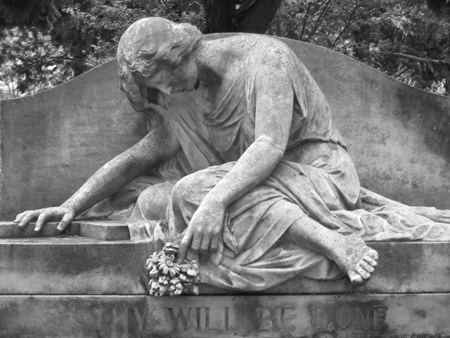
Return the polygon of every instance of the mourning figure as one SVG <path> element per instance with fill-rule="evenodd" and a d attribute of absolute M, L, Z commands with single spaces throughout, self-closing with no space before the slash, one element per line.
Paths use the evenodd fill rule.
<path fill-rule="evenodd" d="M 58 220 L 61 231 L 76 217 L 122 219 L 128 223 L 132 234 L 150 239 L 180 238 L 178 260 L 199 258 L 201 282 L 227 289 L 256 291 L 270 288 L 298 275 L 318 279 L 335 279 L 346 275 L 353 285 L 362 285 L 368 280 L 379 262 L 377 252 L 366 245 L 367 241 L 408 240 L 449 240 L 450 212 L 426 207 L 410 207 L 383 197 L 360 186 L 358 176 L 343 139 L 333 123 L 331 110 L 324 95 L 299 58 L 283 43 L 268 36 L 241 34 L 205 42 L 200 31 L 188 24 L 177 24 L 161 18 L 146 18 L 132 24 L 121 37 L 117 54 L 121 89 L 134 109 L 147 116 L 149 132 L 141 141 L 100 168 L 76 193 L 60 206 L 23 212 L 15 219 L 22 228 L 35 219 L 37 232 L 48 220 Z M 156 220 L 166 220 L 168 225 L 164 230 Z"/>

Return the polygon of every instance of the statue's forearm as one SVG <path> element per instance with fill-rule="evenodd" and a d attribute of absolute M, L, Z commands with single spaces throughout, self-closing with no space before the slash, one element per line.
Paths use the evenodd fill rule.
<path fill-rule="evenodd" d="M 65 202 L 64 202 L 62 206 L 72 209 L 75 213 L 77 215 L 89 208 L 103 199 L 111 195 L 141 174 L 139 167 L 133 167 L 122 154 L 112 160 L 99 169 L 95 174 L 86 181 L 78 191 Z"/>
<path fill-rule="evenodd" d="M 233 202 L 244 195 L 269 176 L 279 162 L 282 158 L 284 153 L 281 149 L 268 141 L 264 137 L 257 140 L 248 148 L 230 171 L 208 194 L 205 198 L 205 203 L 212 202 L 219 203 L 225 207 L 229 206 Z"/>
<path fill-rule="evenodd" d="M 104 165 L 90 178 L 85 182 L 81 188 L 62 205 L 71 209 L 78 215 L 100 201 L 116 192 L 134 179 L 144 174 L 167 159 L 175 154 L 179 149 L 179 144 L 172 134 L 169 129 L 163 126 L 151 132 L 138 143 Z"/>

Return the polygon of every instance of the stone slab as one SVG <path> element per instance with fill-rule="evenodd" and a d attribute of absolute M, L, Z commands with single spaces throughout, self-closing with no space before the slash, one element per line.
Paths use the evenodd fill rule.
<path fill-rule="evenodd" d="M 143 296 L 0 296 L 0 337 L 57 337 L 61 338 L 82 337 L 134 338 L 181 337 L 189 338 L 224 337 L 249 337 L 272 338 L 276 337 L 319 338 L 427 338 L 450 337 L 450 294 L 395 295 L 350 295 L 282 296 L 192 296 L 156 298 Z"/>
<path fill-rule="evenodd" d="M 118 221 L 103 220 L 101 221 L 74 221 L 62 234 L 58 229 L 57 231 L 58 222 L 47 222 L 39 232 L 34 231 L 35 223 L 31 222 L 28 226 L 23 229 L 18 228 L 17 223 L 9 222 L 0 222 L 0 238 L 29 238 L 48 237 L 73 236 L 78 236 L 102 240 L 105 241 L 129 240 L 130 238 L 128 227 L 125 223 Z"/>
<path fill-rule="evenodd" d="M 31 223 L 26 227 L 24 229 L 20 229 L 16 223 L 10 222 L 0 222 L 0 238 L 4 239 L 9 238 L 26 238 L 49 237 L 58 237 L 62 235 L 61 232 L 56 229 L 58 224 L 59 223 L 54 222 L 50 222 L 45 224 L 42 229 L 38 232 L 34 231 L 35 223 Z M 71 236 L 76 236 L 80 234 L 79 224 L 73 224 L 69 227 L 68 227 L 64 233 L 64 235 Z"/>
<path fill-rule="evenodd" d="M 148 257 L 153 250 L 147 242 L 133 242 L 129 240 L 107 241 L 77 236 L 58 237 L 10 238 L 0 239 L 0 295 L 15 294 L 31 295 L 50 294 L 109 294 L 142 295 L 146 294 L 145 282 L 142 281 L 146 273 L 143 262 L 138 264 L 136 257 Z M 335 281 L 320 281 L 299 277 L 294 278 L 281 285 L 267 291 L 266 294 L 328 294 L 337 293 L 350 294 L 355 292 L 368 293 L 411 293 L 432 292 L 437 293 L 450 292 L 450 243 L 433 243 L 406 242 L 402 243 L 368 243 L 378 251 L 380 256 L 379 266 L 372 278 L 364 287 L 353 289 L 346 278 Z M 201 294 L 240 294 L 234 291 L 222 290 L 201 284 L 200 289 Z"/>
<path fill-rule="evenodd" d="M 105 221 L 83 221 L 73 222 L 72 226 L 79 226 L 79 235 L 83 237 L 93 238 L 105 241 L 130 240 L 130 235 L 128 227 L 125 223 L 118 221 Z"/>
<path fill-rule="evenodd" d="M 38 238 L 18 239 L 0 239 L 0 294 L 120 294 L 145 294 L 145 289 L 141 281 L 135 257 L 136 244 L 126 241 L 101 241 L 89 238 L 77 237 L 42 237 Z"/>

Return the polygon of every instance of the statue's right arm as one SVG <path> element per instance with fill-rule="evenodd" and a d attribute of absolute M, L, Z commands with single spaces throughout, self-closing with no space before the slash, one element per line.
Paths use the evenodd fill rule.
<path fill-rule="evenodd" d="M 84 183 L 80 189 L 65 202 L 61 206 L 28 211 L 18 214 L 14 222 L 19 223 L 20 228 L 24 227 L 31 221 L 36 220 L 36 224 L 35 231 L 39 231 L 45 222 L 50 220 L 55 221 L 59 221 L 58 230 L 62 231 L 73 221 L 75 217 L 95 204 L 119 190 L 134 179 L 144 174 L 156 166 L 176 154 L 180 149 L 180 145 L 171 128 L 167 124 L 154 129 L 135 145 L 113 159 L 100 168 L 97 172 Z"/>

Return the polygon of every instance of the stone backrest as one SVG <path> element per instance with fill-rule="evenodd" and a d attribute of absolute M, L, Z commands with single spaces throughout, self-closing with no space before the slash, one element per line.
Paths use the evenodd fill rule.
<path fill-rule="evenodd" d="M 388 197 L 413 205 L 427 205 L 442 208 L 450 208 L 448 201 L 450 197 L 450 116 L 450 98 L 430 94 L 398 82 L 375 70 L 350 58 L 329 50 L 309 44 L 291 40 L 280 39 L 291 47 L 308 68 L 329 100 L 335 121 L 346 141 L 359 173 L 362 185 Z M 133 111 L 126 98 L 119 90 L 115 60 L 111 61 L 62 85 L 29 97 L 1 101 L 1 154 L 1 220 L 10 220 L 20 211 L 48 206 L 58 205 L 67 198 L 91 175 L 103 164 L 139 140 L 147 132 L 144 116 Z M 207 39 L 221 38 L 226 35 L 210 35 Z"/>

